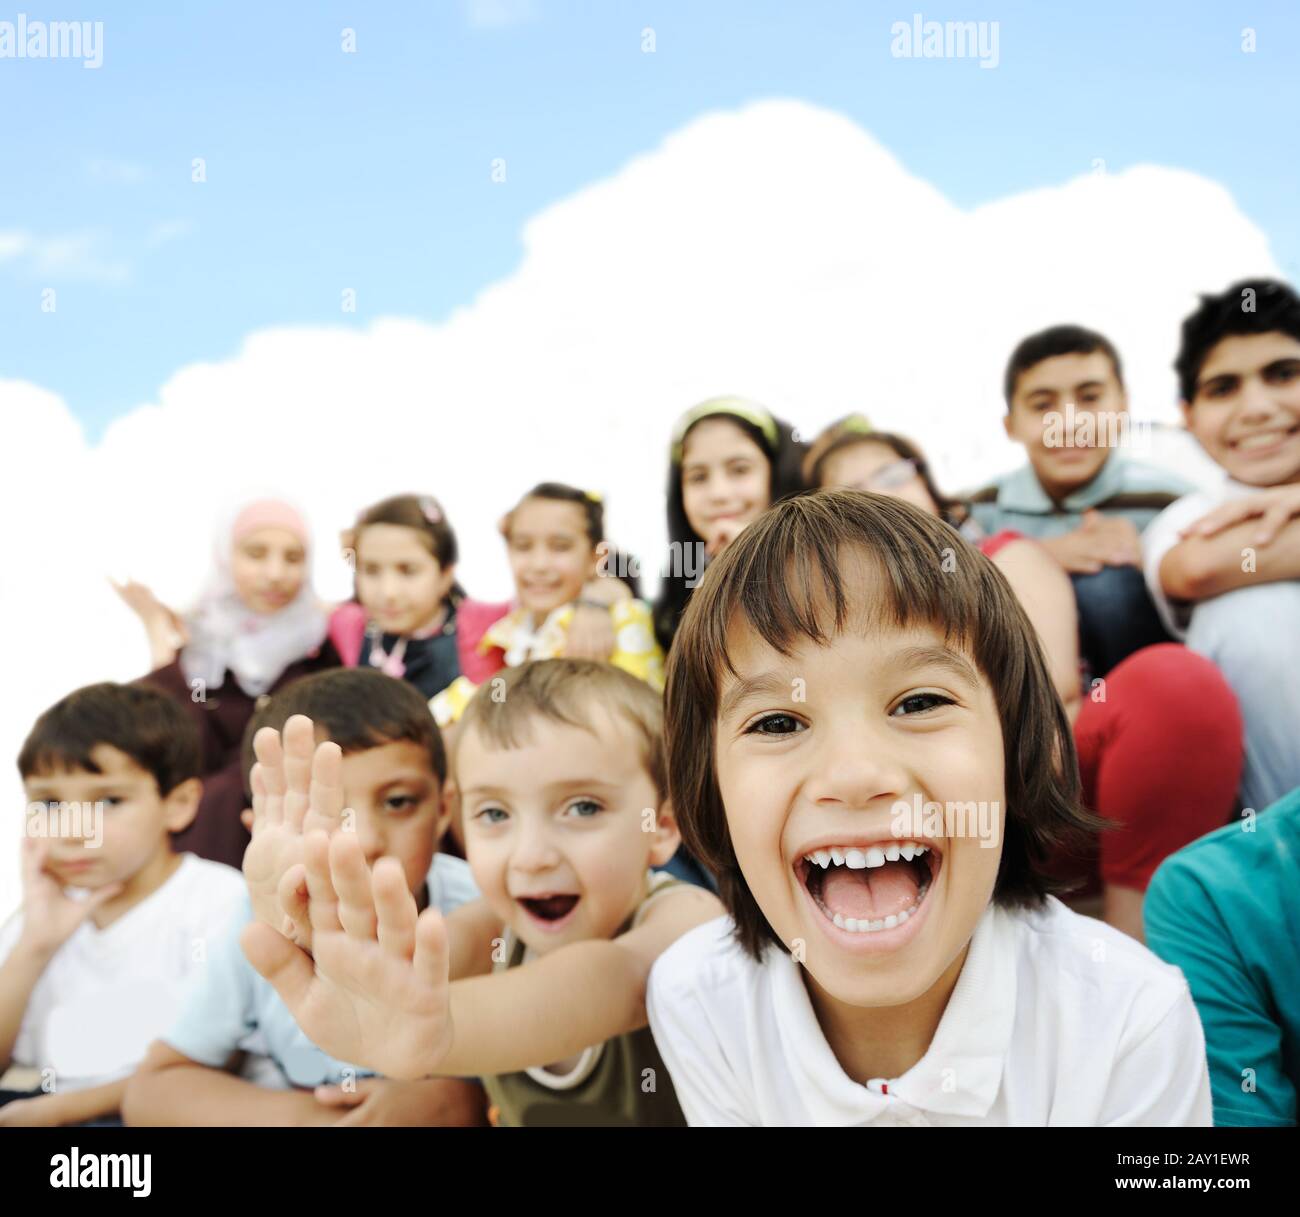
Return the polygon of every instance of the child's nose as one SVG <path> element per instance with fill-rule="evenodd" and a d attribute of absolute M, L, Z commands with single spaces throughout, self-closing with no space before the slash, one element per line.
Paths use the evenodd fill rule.
<path fill-rule="evenodd" d="M 1259 376 L 1251 376 L 1246 379 L 1243 387 L 1241 401 L 1241 417 L 1254 422 L 1267 417 L 1275 411 L 1273 397 L 1268 387 Z"/>
<path fill-rule="evenodd" d="M 527 872 L 534 872 L 552 868 L 558 860 L 558 855 L 545 831 L 540 828 L 525 828 L 517 837 L 511 860 L 514 869 Z"/>
<path fill-rule="evenodd" d="M 865 809 L 879 805 L 882 799 L 898 799 L 908 791 L 909 783 L 906 767 L 898 761 L 898 750 L 864 724 L 846 723 L 837 728 L 822 729 L 820 746 L 810 750 L 808 761 L 810 777 L 808 787 L 814 801 L 845 805 L 848 809 Z"/>

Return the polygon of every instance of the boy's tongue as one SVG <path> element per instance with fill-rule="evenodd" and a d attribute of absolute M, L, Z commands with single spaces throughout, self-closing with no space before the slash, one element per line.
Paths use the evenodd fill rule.
<path fill-rule="evenodd" d="M 909 862 L 885 862 L 883 867 L 867 869 L 850 869 L 846 867 L 834 867 L 827 871 L 821 896 L 822 902 L 829 910 L 846 918 L 878 920 L 903 912 L 916 903 L 919 887 L 915 871 Z"/>

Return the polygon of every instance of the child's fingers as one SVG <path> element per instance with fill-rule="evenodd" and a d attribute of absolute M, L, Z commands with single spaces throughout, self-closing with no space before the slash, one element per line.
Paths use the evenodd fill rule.
<path fill-rule="evenodd" d="M 46 844 L 42 839 L 25 836 L 22 841 L 21 853 L 22 876 L 25 889 L 29 888 L 39 881 L 46 856 Z"/>
<path fill-rule="evenodd" d="M 271 798 L 268 792 L 264 768 L 260 761 L 254 763 L 250 772 L 249 781 L 252 794 L 251 819 L 252 823 L 248 825 L 251 833 L 259 825 L 269 824 L 271 820 L 270 806 Z"/>
<path fill-rule="evenodd" d="M 255 921 L 245 926 L 240 935 L 240 944 L 246 957 L 255 970 L 271 984 L 292 1013 L 296 1013 L 306 1000 L 315 974 L 314 963 L 310 957 L 271 927 Z"/>
<path fill-rule="evenodd" d="M 380 858 L 374 867 L 372 885 L 379 943 L 384 952 L 404 960 L 410 960 L 414 952 L 418 909 L 399 862 L 392 858 Z"/>
<path fill-rule="evenodd" d="M 288 869 L 281 877 L 277 890 L 277 902 L 286 919 L 285 934 L 292 934 L 295 942 L 300 945 L 311 942 L 310 903 L 308 893 L 306 866 L 299 862 Z"/>
<path fill-rule="evenodd" d="M 1278 502 L 1271 505 L 1262 515 L 1258 529 L 1253 538 L 1253 543 L 1257 545 L 1266 545 L 1274 541 L 1283 528 L 1287 525 L 1291 517 L 1291 511 L 1285 502 Z"/>
<path fill-rule="evenodd" d="M 294 715 L 287 720 L 282 733 L 284 757 L 285 795 L 285 823 L 300 831 L 308 808 L 313 757 L 316 747 L 314 724 L 305 715 Z"/>
<path fill-rule="evenodd" d="M 333 832 L 342 820 L 344 806 L 344 790 L 342 782 L 342 753 L 337 744 L 327 741 L 316 747 L 311 764 L 308 806 L 311 827 Z"/>
<path fill-rule="evenodd" d="M 450 951 L 445 921 L 438 910 L 429 907 L 419 916 L 416 926 L 413 965 L 418 976 L 429 986 L 438 988 L 445 993 L 449 984 L 450 962 Z"/>
<path fill-rule="evenodd" d="M 331 879 L 329 858 L 330 840 L 326 833 L 317 831 L 308 833 L 304 840 L 304 859 L 309 901 L 308 909 L 310 924 L 313 932 L 338 932 L 343 928 L 338 915 L 338 898 Z"/>
<path fill-rule="evenodd" d="M 1192 537 L 1207 538 L 1235 525 L 1243 522 L 1260 513 L 1257 502 L 1250 499 L 1244 499 L 1223 504 L 1200 518 L 1183 530 L 1181 535 Z"/>
<path fill-rule="evenodd" d="M 247 808 L 240 812 L 240 820 L 245 829 L 251 834 L 254 828 L 256 816 L 253 808 Z"/>
<path fill-rule="evenodd" d="M 254 738 L 254 751 L 258 762 L 253 771 L 259 776 L 265 792 L 266 822 L 271 823 L 281 822 L 283 818 L 283 800 L 285 789 L 283 751 L 279 734 L 274 728 L 266 727 L 258 731 Z"/>
<path fill-rule="evenodd" d="M 340 832 L 331 837 L 329 855 L 330 873 L 338 898 L 338 916 L 343 927 L 350 937 L 373 940 L 375 936 L 376 915 L 372 891 L 370 870 L 366 863 L 364 853 L 355 833 Z"/>

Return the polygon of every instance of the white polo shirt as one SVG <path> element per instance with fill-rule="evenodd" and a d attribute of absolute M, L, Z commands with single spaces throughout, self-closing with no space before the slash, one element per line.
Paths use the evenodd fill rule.
<path fill-rule="evenodd" d="M 927 1054 L 902 1076 L 877 1086 L 862 1085 L 846 1075 L 821 1031 L 797 963 L 774 946 L 757 965 L 732 940 L 730 918 L 718 918 L 685 934 L 656 961 L 650 976 L 647 1004 L 652 1031 L 690 1125 L 1076 1125 L 1209 1126 L 1211 1099 L 1202 1028 L 1183 975 L 1126 935 L 1051 900 L 1035 912 L 990 907 L 977 924 L 965 963 Z"/>

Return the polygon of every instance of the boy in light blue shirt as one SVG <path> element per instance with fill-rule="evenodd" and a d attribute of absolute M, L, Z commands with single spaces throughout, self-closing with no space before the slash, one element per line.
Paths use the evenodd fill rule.
<path fill-rule="evenodd" d="M 1112 449 L 1126 441 L 1130 426 L 1119 355 L 1105 336 L 1076 326 L 1056 326 L 1023 339 L 1009 359 L 1004 386 L 1007 408 L 1004 424 L 1008 437 L 1025 447 L 1029 463 L 976 493 L 971 498 L 971 515 L 986 533 L 1013 530 L 1039 541 L 1070 575 L 1079 611 L 1080 648 L 1093 677 L 1101 677 L 1139 648 L 1170 640 L 1144 585 L 1140 534 L 1164 508 L 1194 487 L 1173 472 L 1121 456 Z"/>
<path fill-rule="evenodd" d="M 369 864 L 384 855 L 398 859 L 418 904 L 447 912 L 478 896 L 466 862 L 436 851 L 450 822 L 445 753 L 426 702 L 412 686 L 371 670 L 351 669 L 326 672 L 295 682 L 256 714 L 247 732 L 258 759 L 251 767 L 254 836 L 244 862 L 250 894 L 203 966 L 172 1029 L 152 1047 L 128 1088 L 123 1110 L 128 1124 L 479 1124 L 485 1119 L 485 1099 L 478 1083 L 453 1078 L 406 1082 L 381 1077 L 325 1054 L 303 1034 L 273 988 L 247 963 L 238 936 L 268 892 L 259 882 L 267 857 L 284 842 L 276 827 L 305 809 L 310 789 L 318 807 L 330 810 L 339 831 L 356 832 Z M 334 743 L 314 771 L 312 759 L 319 740 Z"/>

